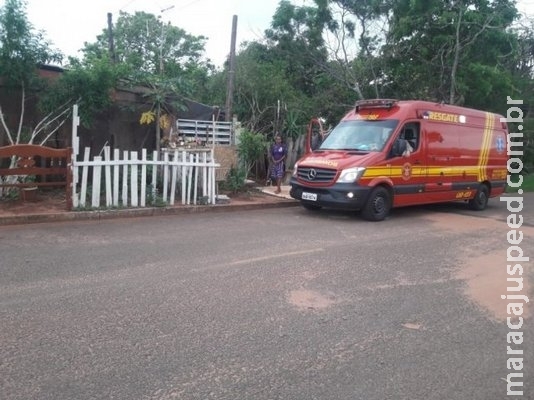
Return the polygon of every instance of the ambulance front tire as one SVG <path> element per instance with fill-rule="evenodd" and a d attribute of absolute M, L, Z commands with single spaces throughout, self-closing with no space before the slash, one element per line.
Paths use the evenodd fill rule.
<path fill-rule="evenodd" d="M 376 186 L 371 192 L 364 206 L 361 211 L 361 214 L 364 219 L 371 221 L 382 221 L 389 213 L 391 208 L 392 202 L 392 198 L 390 193 L 385 187 L 381 186 Z"/>
<path fill-rule="evenodd" d="M 475 195 L 474 199 L 469 200 L 468 204 L 469 208 L 476 211 L 480 211 L 484 210 L 487 206 L 489 198 L 489 187 L 485 184 L 481 184 Z"/>
<path fill-rule="evenodd" d="M 301 201 L 301 205 L 307 210 L 312 211 L 317 211 L 321 209 L 323 207 L 316 205 L 313 204 L 302 202 Z"/>

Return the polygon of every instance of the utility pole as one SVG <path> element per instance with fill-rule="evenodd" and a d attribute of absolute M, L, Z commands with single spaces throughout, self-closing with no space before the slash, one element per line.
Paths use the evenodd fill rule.
<path fill-rule="evenodd" d="M 232 114 L 233 96 L 234 86 L 235 64 L 235 51 L 236 43 L 237 21 L 237 15 L 234 15 L 233 18 L 232 25 L 231 46 L 229 60 L 229 71 L 227 88 L 226 105 L 226 111 L 225 120 L 228 122 L 232 121 L 233 117 Z"/>
<path fill-rule="evenodd" d="M 159 51 L 159 75 L 163 75 L 164 66 L 163 57 L 163 45 L 166 40 L 166 34 L 165 25 L 161 19 L 162 28 L 161 26 L 161 33 Z M 165 12 L 174 8 L 174 5 L 173 5 L 160 10 L 160 17 Z M 168 22 L 168 25 L 170 25 L 170 22 Z"/>
<path fill-rule="evenodd" d="M 112 63 L 115 64 L 117 60 L 116 59 L 116 55 L 114 45 L 113 29 L 112 18 L 112 13 L 107 13 L 108 34 L 109 53 Z"/>

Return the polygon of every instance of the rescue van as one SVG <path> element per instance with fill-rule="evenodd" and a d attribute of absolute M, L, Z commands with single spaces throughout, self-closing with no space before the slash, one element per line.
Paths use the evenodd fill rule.
<path fill-rule="evenodd" d="M 329 134 L 325 135 L 318 119 L 313 119 L 309 126 L 305 154 L 296 162 L 290 181 L 290 196 L 299 200 L 306 209 L 315 210 L 325 207 L 360 211 L 365 219 L 377 221 L 383 220 L 393 207 L 399 207 L 451 201 L 465 201 L 473 210 L 482 210 L 486 208 L 489 198 L 499 196 L 505 191 L 507 172 L 507 126 L 502 116 L 488 112 L 444 104 L 422 101 L 400 101 L 389 99 L 359 100 L 353 109 L 348 112 Z"/>

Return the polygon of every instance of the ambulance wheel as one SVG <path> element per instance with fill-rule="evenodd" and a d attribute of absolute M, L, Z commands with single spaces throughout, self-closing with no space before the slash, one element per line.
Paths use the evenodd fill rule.
<path fill-rule="evenodd" d="M 385 187 L 379 186 L 372 190 L 368 198 L 366 203 L 362 209 L 361 214 L 364 219 L 372 221 L 381 221 L 388 215 L 391 208 L 392 201 L 390 193 Z"/>
<path fill-rule="evenodd" d="M 321 209 L 322 207 L 320 206 L 308 203 L 302 202 L 302 206 L 307 210 L 313 211 L 317 211 Z"/>
<path fill-rule="evenodd" d="M 471 209 L 473 210 L 480 211 L 485 209 L 488 203 L 489 197 L 489 190 L 487 185 L 485 184 L 481 184 L 474 198 L 470 200 L 469 200 L 468 204 Z"/>

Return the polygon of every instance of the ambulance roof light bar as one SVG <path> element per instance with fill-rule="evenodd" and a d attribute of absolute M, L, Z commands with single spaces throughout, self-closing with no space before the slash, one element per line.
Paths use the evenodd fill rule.
<path fill-rule="evenodd" d="M 367 100 L 361 100 L 356 102 L 355 107 L 356 112 L 362 109 L 377 108 L 385 108 L 390 109 L 399 101 L 395 99 L 369 99 Z"/>

